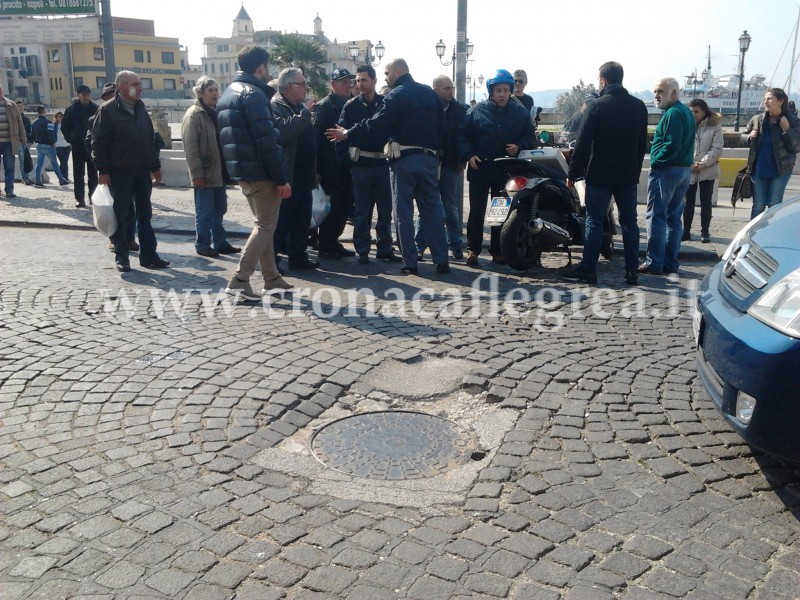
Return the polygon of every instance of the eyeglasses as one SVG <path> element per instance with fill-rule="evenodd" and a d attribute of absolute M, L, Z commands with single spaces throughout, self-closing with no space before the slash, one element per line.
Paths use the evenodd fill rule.
<path fill-rule="evenodd" d="M 524 80 L 519 79 L 515 79 L 514 82 L 516 84 L 525 84 L 528 83 Z"/>

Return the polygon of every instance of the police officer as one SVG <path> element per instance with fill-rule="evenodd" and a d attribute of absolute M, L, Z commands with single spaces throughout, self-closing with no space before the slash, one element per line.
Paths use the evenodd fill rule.
<path fill-rule="evenodd" d="M 336 142 L 337 153 L 344 155 L 342 160 L 350 161 L 354 200 L 353 223 L 353 240 L 359 264 L 368 264 L 371 241 L 370 232 L 373 210 L 377 206 L 377 223 L 376 227 L 377 249 L 376 259 L 387 261 L 402 261 L 400 257 L 394 254 L 392 247 L 391 220 L 392 216 L 392 201 L 389 166 L 383 151 L 383 143 L 370 140 L 359 147 L 347 141 Z M 347 130 L 363 120 L 371 118 L 383 104 L 384 96 L 375 92 L 377 74 L 371 65 L 361 65 L 356 68 L 356 86 L 360 93 L 345 104 L 338 124 Z"/>
<path fill-rule="evenodd" d="M 400 246 L 404 265 L 400 272 L 404 274 L 417 274 L 418 253 L 414 240 L 413 201 L 415 198 L 438 274 L 450 273 L 443 218 L 443 210 L 437 179 L 438 156 L 445 129 L 444 114 L 438 96 L 429 86 L 415 82 L 404 59 L 397 58 L 385 66 L 386 80 L 391 89 L 383 104 L 373 117 L 348 129 L 338 126 L 327 131 L 328 138 L 336 141 L 349 140 L 351 144 L 360 147 L 367 143 L 383 143 L 388 141 L 394 214 L 399 232 Z"/>

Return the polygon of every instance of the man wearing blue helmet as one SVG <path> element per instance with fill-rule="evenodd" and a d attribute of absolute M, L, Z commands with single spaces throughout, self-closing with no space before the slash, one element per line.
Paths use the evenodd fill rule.
<path fill-rule="evenodd" d="M 500 68 L 487 82 L 489 98 L 472 107 L 467 114 L 465 132 L 469 149 L 462 159 L 469 164 L 468 172 L 470 213 L 467 224 L 467 248 L 469 252 L 466 264 L 470 266 L 478 266 L 478 257 L 482 250 L 484 221 L 488 195 L 499 195 L 507 179 L 506 171 L 493 161 L 497 158 L 516 155 L 522 150 L 535 148 L 534 129 L 527 110 L 519 102 L 511 101 L 514 79 L 509 71 Z M 500 248 L 499 236 L 501 227 L 491 227 L 490 253 L 495 264 L 505 264 Z"/>

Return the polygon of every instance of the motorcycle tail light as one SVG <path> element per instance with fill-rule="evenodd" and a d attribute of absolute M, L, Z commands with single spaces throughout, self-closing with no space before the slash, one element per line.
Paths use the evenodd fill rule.
<path fill-rule="evenodd" d="M 528 183 L 528 178 L 521 176 L 515 176 L 508 181 L 506 185 L 506 190 L 510 192 L 517 192 L 521 190 L 525 189 Z"/>

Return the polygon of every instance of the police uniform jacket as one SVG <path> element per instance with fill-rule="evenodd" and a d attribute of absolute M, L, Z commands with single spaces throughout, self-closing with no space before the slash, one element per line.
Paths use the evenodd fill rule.
<path fill-rule="evenodd" d="M 361 94 L 347 101 L 342 111 L 338 124 L 348 130 L 358 123 L 374 116 L 383 103 L 384 96 L 376 93 L 372 102 L 368 102 Z M 366 140 L 359 146 L 351 143 L 350 139 L 336 143 L 337 155 L 341 161 L 349 160 L 348 150 L 351 145 L 363 151 L 374 153 L 383 153 L 384 145 L 378 141 Z M 386 158 L 364 157 L 359 158 L 353 165 L 364 166 L 387 165 Z"/>
<path fill-rule="evenodd" d="M 338 123 L 342 110 L 347 100 L 331 92 L 316 106 L 313 115 L 313 120 L 317 159 L 317 167 L 322 187 L 327 192 L 349 186 L 350 182 L 349 164 L 338 159 L 335 147 L 325 136 L 325 131 Z"/>
<path fill-rule="evenodd" d="M 348 139 L 354 144 L 360 147 L 367 143 L 385 144 L 389 140 L 405 146 L 416 146 L 439 152 L 442 146 L 445 128 L 444 114 L 439 97 L 429 86 L 415 82 L 410 74 L 406 73 L 397 79 L 395 86 L 386 96 L 382 105 L 373 117 L 354 126 L 348 132 Z"/>

